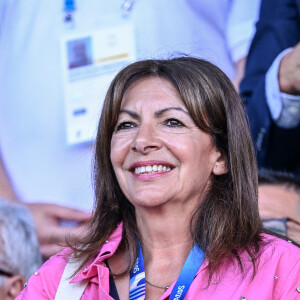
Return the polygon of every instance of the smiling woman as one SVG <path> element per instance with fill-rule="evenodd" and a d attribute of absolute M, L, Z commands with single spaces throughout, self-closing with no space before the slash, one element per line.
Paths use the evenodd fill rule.
<path fill-rule="evenodd" d="M 171 209 L 177 209 L 178 213 L 182 212 L 183 203 L 187 214 L 186 219 L 191 220 L 193 214 L 202 200 L 205 188 L 209 186 L 211 174 L 216 174 L 226 173 L 225 159 L 216 148 L 210 135 L 197 127 L 175 88 L 168 80 L 154 77 L 139 80 L 131 85 L 124 94 L 119 116 L 116 127 L 111 140 L 111 161 L 120 187 L 125 196 L 134 205 L 137 219 L 147 219 L 148 208 L 164 204 L 163 209 L 169 213 Z M 196 182 L 191 178 L 199 178 Z M 139 226 L 143 226 L 144 222 Z"/>
<path fill-rule="evenodd" d="M 88 233 L 81 243 L 52 258 L 40 269 L 39 274 L 31 279 L 22 296 L 32 298 L 43 295 L 44 299 L 64 299 L 64 293 L 70 298 L 70 287 L 77 294 L 72 299 L 166 299 L 263 299 L 296 299 L 300 264 L 299 249 L 292 244 L 263 232 L 258 213 L 257 198 L 257 174 L 254 151 L 242 103 L 230 81 L 218 68 L 206 61 L 189 57 L 181 57 L 168 60 L 150 60 L 137 62 L 126 67 L 115 77 L 108 90 L 99 124 L 95 149 L 94 178 L 96 205 L 93 220 Z"/>

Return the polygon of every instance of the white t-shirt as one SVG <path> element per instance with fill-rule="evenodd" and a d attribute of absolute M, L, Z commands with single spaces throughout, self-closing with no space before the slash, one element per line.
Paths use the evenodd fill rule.
<path fill-rule="evenodd" d="M 63 0 L 50 1 L 32 0 L 1 0 L 0 5 L 0 146 L 4 162 L 15 189 L 23 201 L 37 201 L 52 202 L 88 210 L 92 209 L 93 197 L 91 179 L 92 143 L 70 146 L 66 143 L 63 87 L 60 46 L 60 38 L 68 30 L 64 21 Z M 165 58 L 175 53 L 183 53 L 208 59 L 225 71 L 231 79 L 234 75 L 234 65 L 232 57 L 236 60 L 246 53 L 250 39 L 253 33 L 253 24 L 257 14 L 258 0 L 237 1 L 225 0 L 136 0 L 129 15 L 134 22 L 137 58 Z M 121 16 L 121 6 L 124 1 L 118 0 L 76 0 L 75 30 L 88 30 L 104 24 L 110 15 Z M 244 14 L 241 14 L 241 1 Z"/>

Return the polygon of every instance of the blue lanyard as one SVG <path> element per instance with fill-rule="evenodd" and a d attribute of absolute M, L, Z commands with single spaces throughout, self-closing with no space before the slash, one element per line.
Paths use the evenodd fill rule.
<path fill-rule="evenodd" d="M 129 300 L 144 300 L 145 298 L 145 276 L 144 263 L 142 251 L 140 243 L 139 244 L 139 250 L 138 257 L 134 266 L 130 274 L 130 287 Z"/>
<path fill-rule="evenodd" d="M 75 0 L 65 0 L 64 3 L 64 10 L 67 12 L 71 12 L 75 10 Z"/>
<path fill-rule="evenodd" d="M 205 258 L 204 252 L 197 246 L 199 245 L 195 245 L 190 252 L 181 272 L 170 295 L 169 300 L 179 300 L 184 298 L 196 274 L 203 262 Z M 130 274 L 130 291 L 129 300 L 145 300 L 145 274 L 143 256 L 141 246 L 139 242 L 139 251 L 137 260 Z"/>
<path fill-rule="evenodd" d="M 63 0 L 64 6 L 64 10 L 66 14 L 66 15 L 64 19 L 65 22 L 72 22 L 73 20 L 73 13 L 76 9 L 75 0 Z M 125 17 L 128 17 L 131 12 L 136 1 L 137 0 L 123 0 L 123 2 L 121 6 L 122 11 L 122 15 Z"/>
<path fill-rule="evenodd" d="M 73 13 L 76 9 L 75 2 L 75 0 L 64 0 L 64 10 L 66 14 L 64 18 L 64 22 L 73 24 Z"/>

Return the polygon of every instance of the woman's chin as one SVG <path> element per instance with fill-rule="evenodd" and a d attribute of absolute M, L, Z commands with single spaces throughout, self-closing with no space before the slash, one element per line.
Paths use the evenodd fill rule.
<path fill-rule="evenodd" d="M 131 203 L 137 208 L 146 208 L 153 209 L 157 208 L 158 209 L 166 205 L 169 201 L 169 199 L 163 198 L 161 196 L 159 197 L 148 196 L 150 195 L 144 197 L 135 199 Z"/>

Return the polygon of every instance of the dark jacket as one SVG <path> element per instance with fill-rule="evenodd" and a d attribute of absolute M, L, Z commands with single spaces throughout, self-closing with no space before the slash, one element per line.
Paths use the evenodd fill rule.
<path fill-rule="evenodd" d="M 258 163 L 259 167 L 271 168 L 276 170 L 287 171 L 291 172 L 300 178 L 300 126 L 293 129 L 285 129 L 277 127 L 272 119 L 270 113 L 266 100 L 265 89 L 265 75 L 274 60 L 280 52 L 287 48 L 295 46 L 300 40 L 300 0 L 262 0 L 259 20 L 257 24 L 257 30 L 249 51 L 246 68 L 245 77 L 241 84 L 240 89 L 241 95 L 245 102 L 253 137 L 257 152 Z"/>

